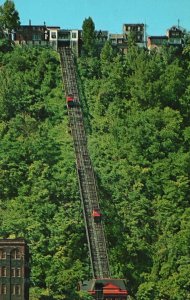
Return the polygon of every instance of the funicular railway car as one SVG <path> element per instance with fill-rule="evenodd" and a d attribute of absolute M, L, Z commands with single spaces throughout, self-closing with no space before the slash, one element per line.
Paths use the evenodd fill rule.
<path fill-rule="evenodd" d="M 79 106 L 79 102 L 77 101 L 73 95 L 68 95 L 66 98 L 67 109 L 68 108 L 70 108 Z"/>

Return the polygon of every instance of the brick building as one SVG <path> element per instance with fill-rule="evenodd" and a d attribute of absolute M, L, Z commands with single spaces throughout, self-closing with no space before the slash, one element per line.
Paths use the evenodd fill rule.
<path fill-rule="evenodd" d="M 25 44 L 34 46 L 35 45 L 42 45 L 44 46 L 49 44 L 49 38 L 46 25 L 31 25 L 31 23 L 28 25 L 24 25 L 20 26 L 18 30 L 14 33 L 14 38 L 13 38 L 16 44 L 21 45 L 25 45 Z"/>
<path fill-rule="evenodd" d="M 28 248 L 25 240 L 21 238 L 16 239 L 0 239 L 0 300 L 29 300 L 29 267 L 28 269 L 29 253 Z"/>

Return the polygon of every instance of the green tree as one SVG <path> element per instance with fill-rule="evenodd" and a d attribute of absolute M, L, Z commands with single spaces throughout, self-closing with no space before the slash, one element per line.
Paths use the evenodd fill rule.
<path fill-rule="evenodd" d="M 30 244 L 31 262 L 31 294 L 34 299 L 46 298 L 53 299 L 51 295 L 54 290 L 53 281 L 60 284 L 63 272 L 65 276 L 59 291 L 56 291 L 56 297 L 62 297 L 63 286 L 67 283 L 67 291 L 69 300 L 74 290 L 73 285 L 69 285 L 69 280 L 74 283 L 81 278 L 83 261 L 83 255 L 75 251 L 83 239 L 84 234 L 78 198 L 74 156 L 67 123 L 66 110 L 64 103 L 59 62 L 57 54 L 48 49 L 23 49 L 15 47 L 12 52 L 2 54 L 0 58 L 1 68 L 0 75 L 3 85 L 0 94 L 0 108 L 1 112 L 0 123 L 0 170 L 0 237 L 14 236 L 18 237 L 22 236 L 26 238 Z M 59 239 L 60 232 L 64 234 L 64 229 L 69 229 L 73 238 L 70 244 L 70 234 Z M 66 247 L 64 256 L 58 255 L 62 246 Z M 53 226 L 52 220 L 56 221 L 57 227 Z M 62 265 L 63 269 L 56 269 L 58 265 Z M 69 201 L 73 205 L 69 211 Z M 81 253 L 84 252 L 81 245 Z"/>
<path fill-rule="evenodd" d="M 187 52 L 179 58 L 179 54 L 171 49 L 162 49 L 158 52 L 147 53 L 145 50 L 132 46 L 125 57 L 112 57 L 112 49 L 106 44 L 101 55 L 101 71 L 98 78 L 90 77 L 87 68 L 86 73 L 81 69 L 83 76 L 83 87 L 88 102 L 91 130 L 89 141 L 89 148 L 95 169 L 98 175 L 99 185 L 102 200 L 101 207 L 105 220 L 105 224 L 109 246 L 109 255 L 113 274 L 118 277 L 124 277 L 128 278 L 131 293 L 135 299 L 152 299 L 159 300 L 163 299 L 178 300 L 189 298 L 189 279 L 187 275 L 190 257 L 187 247 L 189 243 L 188 225 L 189 197 L 188 189 L 190 177 L 189 167 L 190 163 L 190 154 L 189 149 L 190 141 L 189 118 L 189 57 Z"/>
<path fill-rule="evenodd" d="M 13 1 L 11 0 L 6 0 L 4 4 L 0 6 L 0 27 L 5 34 L 7 34 L 9 39 L 11 38 L 11 32 L 14 30 L 18 29 L 18 28 L 20 25 L 20 20 L 18 11 L 15 9 L 15 5 Z"/>
<path fill-rule="evenodd" d="M 105 77 L 109 75 L 109 73 L 111 70 L 110 68 L 114 58 L 116 56 L 116 52 L 113 48 L 110 41 L 106 41 L 101 51 L 100 57 L 101 61 L 101 71 L 102 73 Z"/>
<path fill-rule="evenodd" d="M 85 55 L 89 56 L 93 56 L 95 53 L 95 25 L 91 17 L 88 17 L 90 18 L 86 18 L 83 22 L 82 29 L 83 50 Z"/>

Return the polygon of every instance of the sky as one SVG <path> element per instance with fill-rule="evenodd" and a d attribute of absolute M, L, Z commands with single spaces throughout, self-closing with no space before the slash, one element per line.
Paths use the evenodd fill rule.
<path fill-rule="evenodd" d="M 22 25 L 28 25 L 30 19 L 33 25 L 40 25 L 45 23 L 49 26 L 59 26 L 64 29 L 81 29 L 84 19 L 90 16 L 93 20 L 97 30 L 107 30 L 111 33 L 122 33 L 122 25 L 125 23 L 143 23 L 147 25 L 146 27 L 147 35 L 165 35 L 168 28 L 178 24 L 190 32 L 190 0 L 15 0 L 14 3 L 19 13 Z M 3 4 L 5 0 L 0 0 L 0 5 Z"/>

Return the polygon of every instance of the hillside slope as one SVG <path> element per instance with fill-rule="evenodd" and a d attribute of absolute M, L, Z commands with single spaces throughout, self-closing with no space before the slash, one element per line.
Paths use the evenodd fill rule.
<path fill-rule="evenodd" d="M 190 96 L 190 72 L 189 55 L 164 49 L 158 53 L 149 54 L 132 46 L 125 58 L 113 51 L 110 45 L 106 44 L 102 51 L 100 58 L 78 58 L 78 68 L 85 121 L 89 142 L 89 149 L 95 169 L 100 191 L 101 205 L 104 216 L 113 277 L 127 278 L 132 296 L 137 300 L 160 299 L 183 300 L 189 297 L 190 283 L 189 279 L 190 263 L 190 202 L 189 189 L 190 167 L 190 126 L 189 122 Z M 25 237 L 29 244 L 31 256 L 31 300 L 43 299 L 87 299 L 74 291 L 78 282 L 86 278 L 90 274 L 86 242 L 75 168 L 75 161 L 71 137 L 69 131 L 58 54 L 48 49 L 15 48 L 12 52 L 0 53 L 0 183 L 0 237 Z"/>

